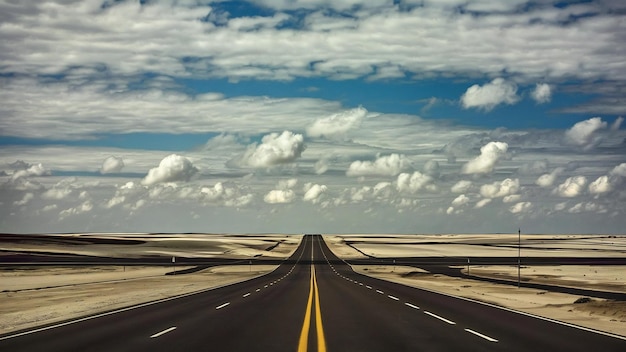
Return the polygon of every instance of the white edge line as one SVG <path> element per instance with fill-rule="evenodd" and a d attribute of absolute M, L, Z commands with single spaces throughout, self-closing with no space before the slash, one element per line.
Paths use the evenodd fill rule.
<path fill-rule="evenodd" d="M 466 328 L 467 329 L 463 329 L 466 331 L 477 336 L 478 336 L 491 342 L 498 342 L 498 340 L 470 329 Z"/>
<path fill-rule="evenodd" d="M 452 325 L 455 325 L 456 323 L 447 319 L 430 312 L 426 311 L 423 312 L 428 315 L 438 319 Z"/>
<path fill-rule="evenodd" d="M 231 304 L 229 303 L 231 302 L 227 302 L 223 304 L 216 307 L 215 309 L 217 310 L 225 307 Z"/>
<path fill-rule="evenodd" d="M 394 296 L 388 295 L 388 298 L 398 301 L 399 301 L 399 298 L 398 298 Z"/>
<path fill-rule="evenodd" d="M 176 329 L 176 327 L 174 326 L 155 334 L 150 336 L 150 338 L 155 338 L 165 334 L 172 331 Z"/>
<path fill-rule="evenodd" d="M 407 302 L 405 302 L 405 306 L 406 305 L 412 308 L 420 310 L 418 309 L 420 309 L 419 307 Z"/>
<path fill-rule="evenodd" d="M 178 299 L 226 287 L 231 286 L 256 279 L 271 274 L 281 266 L 279 265 L 278 267 L 270 272 L 253 277 L 246 280 L 228 284 L 221 285 L 175 296 L 147 302 L 111 311 L 84 317 L 73 320 L 69 320 L 64 322 L 52 325 L 5 336 L 0 338 L 0 341 L 40 332 L 77 323 L 102 317 L 115 314 L 140 308 L 169 301 Z"/>

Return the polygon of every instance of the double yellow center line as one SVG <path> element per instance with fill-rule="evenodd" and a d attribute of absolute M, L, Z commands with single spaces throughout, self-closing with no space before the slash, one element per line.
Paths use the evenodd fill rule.
<path fill-rule="evenodd" d="M 312 262 L 311 267 L 310 289 L 307 306 L 298 346 L 298 352 L 306 352 L 308 349 L 308 339 L 311 322 L 311 318 L 313 305 L 313 301 L 315 301 L 315 325 L 317 341 L 317 352 L 326 352 L 326 344 L 323 329 L 319 298 L 318 288 L 315 273 L 315 268 Z M 313 260 L 313 253 L 312 258 Z"/>

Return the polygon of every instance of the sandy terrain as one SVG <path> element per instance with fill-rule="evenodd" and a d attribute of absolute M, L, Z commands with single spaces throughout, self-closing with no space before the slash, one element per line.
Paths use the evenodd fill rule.
<path fill-rule="evenodd" d="M 586 266 L 576 265 L 542 266 L 522 266 L 520 272 L 521 277 L 528 282 L 563 286 L 579 288 L 586 288 L 607 291 L 621 292 L 626 294 L 626 266 L 615 265 L 607 266 Z M 488 266 L 470 266 L 470 275 L 487 277 L 508 279 L 513 281 L 517 280 L 517 266 L 492 265 Z M 467 274 L 467 268 L 463 267 L 462 272 Z"/>
<path fill-rule="evenodd" d="M 45 277 L 49 274 L 54 275 L 59 282 L 87 281 L 91 277 L 95 281 L 103 277 L 96 274 L 82 272 L 76 273 L 61 273 L 56 269 L 46 269 L 36 270 L 39 274 L 26 276 L 23 284 L 17 280 L 12 280 L 12 286 L 18 290 L 0 291 L 0 317 L 0 333 L 3 333 L 110 310 L 232 283 L 261 275 L 273 271 L 277 266 L 251 266 L 234 266 L 216 267 L 192 274 L 174 276 L 154 275 L 165 269 L 154 268 L 134 269 L 133 274 L 137 277 L 121 280 L 93 283 L 79 283 L 53 288 L 32 288 L 36 279 Z M 46 279 L 44 285 L 50 285 L 50 280 Z M 4 287 L 5 275 L 1 279 Z M 107 275 L 107 280 L 114 277 Z"/>

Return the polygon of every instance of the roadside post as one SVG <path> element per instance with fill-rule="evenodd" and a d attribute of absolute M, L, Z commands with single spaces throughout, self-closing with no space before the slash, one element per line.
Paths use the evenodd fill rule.
<path fill-rule="evenodd" d="M 174 275 L 176 275 L 176 269 L 175 260 L 175 256 L 172 257 L 172 262 Z"/>
<path fill-rule="evenodd" d="M 521 274 L 521 228 L 519 228 L 518 231 L 518 288 L 520 288 Z"/>

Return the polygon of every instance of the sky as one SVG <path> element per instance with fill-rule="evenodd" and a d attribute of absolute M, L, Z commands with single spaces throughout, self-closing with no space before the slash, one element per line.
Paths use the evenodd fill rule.
<path fill-rule="evenodd" d="M 0 0 L 0 232 L 23 233 L 90 232 L 348 233 L 516 233 L 519 227 L 523 233 L 624 233 L 626 222 L 626 133 L 622 116 L 626 114 L 626 2 L 615 0 L 582 1 L 400 0 L 154 0 L 18 1 Z"/>

